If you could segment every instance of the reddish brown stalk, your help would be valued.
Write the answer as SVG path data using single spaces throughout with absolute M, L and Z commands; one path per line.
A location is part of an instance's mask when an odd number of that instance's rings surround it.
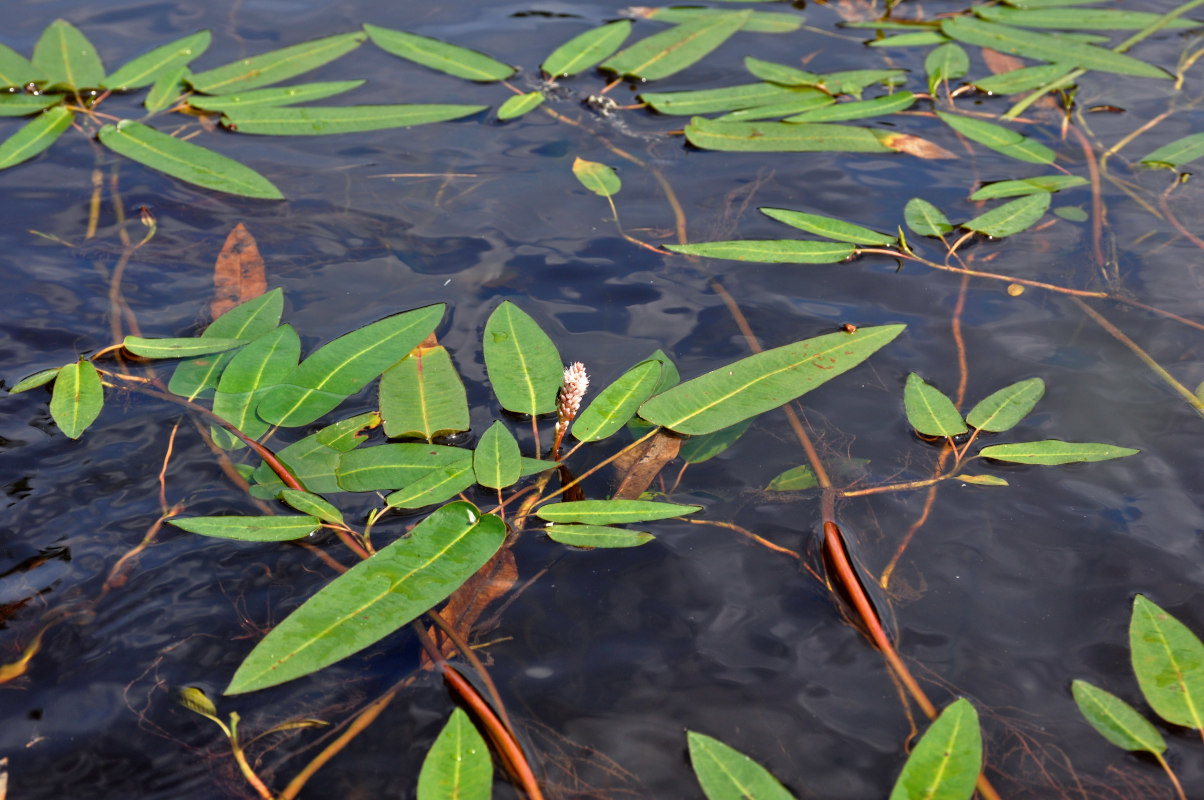
M 1099 167 L 1092 146 L 1078 126 L 1070 127 L 1080 145 L 1088 168 L 1092 194 L 1092 235 L 1093 253 L 1098 267 L 1104 271 L 1105 263 L 1102 247 L 1103 209 Z
M 484 683 L 499 717 L 511 736 L 515 736 L 515 729 L 509 717 L 495 684 L 486 668 L 470 645 L 463 639 L 455 629 L 438 611 L 431 609 L 426 614 L 453 643 L 457 650 L 470 664 Z

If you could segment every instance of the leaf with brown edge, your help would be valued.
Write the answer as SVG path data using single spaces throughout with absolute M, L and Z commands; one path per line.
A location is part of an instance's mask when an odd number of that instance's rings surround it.
M 955 154 L 944 148 L 926 139 L 914 135 L 898 133 L 891 133 L 882 136 L 880 140 L 884 145 L 894 150 L 928 160 L 941 160 L 957 158 Z
M 238 223 L 230 232 L 215 263 L 214 276 L 214 297 L 211 304 L 211 317 L 216 319 L 228 310 L 241 303 L 262 295 L 267 289 L 264 261 L 252 236 L 242 223 Z

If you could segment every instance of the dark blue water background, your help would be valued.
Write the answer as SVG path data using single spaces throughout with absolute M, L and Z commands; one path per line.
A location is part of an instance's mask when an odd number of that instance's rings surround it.
M 550 107 L 583 123 L 571 128 L 539 113 L 502 125 L 491 112 L 456 123 L 336 137 L 275 139 L 212 133 L 198 140 L 266 174 L 289 199 L 269 204 L 194 189 L 126 161 L 119 170 L 125 209 L 151 208 L 160 231 L 129 265 L 123 288 L 146 336 L 194 335 L 206 321 L 214 260 L 229 229 L 242 221 L 255 237 L 307 348 L 388 314 L 442 300 L 451 308 L 439 333 L 467 381 L 478 433 L 499 413 L 485 383 L 479 334 L 500 299 L 516 301 L 549 332 L 566 360 L 584 360 L 598 387 L 659 346 L 690 378 L 749 352 L 710 280 L 719 277 L 768 346 L 833 331 L 841 324 L 907 323 L 907 332 L 863 366 L 804 398 L 823 452 L 866 459 L 872 481 L 927 477 L 934 452 L 911 435 L 900 398 L 910 370 L 953 392 L 958 376 L 950 324 L 959 278 L 876 257 L 829 266 L 746 265 L 665 257 L 621 240 L 604 201 L 582 189 L 569 170 L 575 156 L 617 166 L 624 185 L 616 200 L 624 228 L 649 243 L 672 242 L 673 216 L 653 177 L 614 156 L 600 137 L 658 167 L 682 198 L 691 240 L 791 236 L 754 207 L 790 207 L 894 231 L 906 200 L 919 194 L 962 220 L 978 212 L 966 199 L 971 182 L 1045 173 L 975 146 L 973 158 L 929 117 L 902 117 L 897 124 L 959 153 L 958 160 L 926 162 L 900 155 L 722 154 L 695 151 L 663 133 L 685 123 L 637 110 L 602 119 L 579 105 L 603 80 L 588 74 L 568 81 Z M 1049 388 L 1037 411 L 1001 442 L 1056 438 L 1140 447 L 1140 456 L 1091 466 L 991 468 L 1012 484 L 1004 489 L 946 484 L 899 569 L 894 600 L 901 650 L 941 706 L 961 693 L 982 713 L 995 782 L 1011 797 L 1159 796 L 1168 790 L 1155 765 L 1109 746 L 1078 717 L 1068 685 L 1079 676 L 1141 704 L 1128 660 L 1127 623 L 1133 595 L 1143 592 L 1203 633 L 1199 416 L 1067 299 L 1035 290 L 1011 298 L 1001 282 L 971 282 L 964 314 L 970 403 L 1010 382 L 1039 375 Z M 83 603 L 95 612 L 50 629 L 26 676 L 0 688 L 0 755 L 10 758 L 10 793 L 21 798 L 250 796 L 215 726 L 173 704 L 174 688 L 201 685 L 253 733 L 296 715 L 339 721 L 416 667 L 418 648 L 406 632 L 311 678 L 235 699 L 218 695 L 261 633 L 330 579 L 311 555 L 291 547 L 221 542 L 165 528 L 121 586 L 100 597 L 104 577 L 159 516 L 157 475 L 178 408 L 140 396 L 112 395 L 95 427 L 74 443 L 50 424 L 45 390 L 0 398 L 0 475 L 6 507 L 0 542 L 0 662 L 16 658 L 48 610 Z M 656 543 L 631 551 L 573 552 L 528 535 L 515 553 L 523 580 L 547 569 L 506 611 L 487 651 L 512 715 L 524 723 L 562 797 L 697 797 L 683 731 L 704 731 L 757 758 L 801 798 L 885 798 L 902 762 L 910 726 L 881 658 L 844 620 L 825 589 L 791 562 L 717 527 L 655 523 Z M 71 3 L 8 3 L 2 41 L 27 54 L 46 23 L 61 15 L 88 33 L 110 68 L 169 39 L 208 26 L 215 40 L 198 69 L 371 22 L 475 47 L 523 67 L 514 85 L 532 87 L 542 57 L 571 36 L 619 16 L 620 3 Z M 118 257 L 112 205 L 104 205 L 98 237 L 84 241 L 94 144 L 70 133 L 38 159 L 2 174 L 0 375 L 7 383 L 109 344 L 108 275 Z M 769 479 L 804 459 L 779 413 L 766 414 L 723 456 L 688 470 L 675 500 L 705 504 L 707 518 L 734 522 L 784 546 L 814 553 L 819 515 L 816 496 L 765 494 Z M 310 784 L 306 797 L 412 797 L 421 759 L 452 707 L 442 684 L 426 675 Z M 834 8 L 815 6 L 796 35 L 740 34 L 703 62 L 657 89 L 711 88 L 747 81 L 744 54 L 825 71 L 891 64 L 913 70 L 908 89 L 923 84 L 922 50 L 867 51 Z M 1201 253 L 1109 184 L 1104 187 L 1120 265 L 1118 291 L 1198 320 Z M 509 93 L 436 74 L 366 46 L 319 72 L 319 80 L 370 78 L 369 86 L 337 102 L 501 102 Z M 984 269 L 1075 286 L 1099 287 L 1087 226 L 1061 221 L 1049 229 L 967 251 Z M 919 491 L 848 501 L 838 511 L 859 559 L 876 575 L 924 508 Z M 168 471 L 168 498 L 195 513 L 251 513 L 186 421 Z M 1106 301 L 1096 306 L 1192 388 L 1204 378 L 1200 332 Z M 1108 145 L 1167 107 L 1170 83 L 1088 76 L 1078 101 L 1122 105 L 1126 113 L 1087 118 Z M 266 780 L 278 789 L 312 756 L 313 731 L 277 736 L 253 753 Z M 1204 793 L 1199 738 L 1170 730 L 1172 761 L 1190 793 Z M 1137 156 L 1199 127 L 1199 112 L 1180 112 L 1124 156 Z M 1173 65 L 1182 38 L 1165 33 L 1137 55 Z M 1041 128 L 1069 170 L 1086 175 L 1079 149 Z M 1112 169 L 1156 193 L 1171 177 L 1131 172 L 1115 158 Z M 1054 204 L 1091 208 L 1087 190 L 1059 194 Z M 1178 206 L 1189 228 L 1196 222 L 1190 193 Z M 591 496 L 607 495 L 609 474 L 588 483 Z M 340 409 L 348 414 L 373 407 L 367 394 Z M 377 536 L 394 537 L 407 521 L 394 518 Z

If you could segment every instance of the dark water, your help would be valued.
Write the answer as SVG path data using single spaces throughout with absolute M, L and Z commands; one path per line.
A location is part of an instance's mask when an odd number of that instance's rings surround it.
M 929 118 L 902 118 L 902 129 L 930 136 L 963 157 L 934 163 L 897 155 L 705 154 L 661 134 L 686 122 L 635 110 L 600 119 L 578 103 L 603 83 L 588 74 L 569 81 L 551 108 L 582 123 L 576 128 L 537 114 L 503 126 L 490 115 L 402 131 L 290 140 L 211 134 L 204 142 L 266 174 L 290 199 L 279 204 L 233 198 L 189 187 L 127 162 L 119 167 L 124 208 L 150 207 L 160 231 L 129 265 L 122 288 L 146 336 L 193 335 L 207 314 L 214 259 L 229 229 L 241 221 L 253 233 L 307 348 L 390 313 L 443 300 L 451 309 L 439 333 L 467 381 L 478 433 L 498 414 L 485 382 L 479 332 L 500 299 L 517 301 L 600 386 L 660 346 L 689 378 L 749 352 L 710 279 L 719 278 L 768 346 L 833 331 L 841 324 L 907 323 L 908 331 L 865 365 L 804 398 L 822 452 L 866 459 L 871 483 L 927 477 L 935 452 L 911 435 L 900 398 L 910 370 L 952 393 L 959 377 L 950 323 L 960 278 L 875 257 L 827 267 L 694 263 L 635 247 L 619 237 L 605 201 L 583 190 L 569 172 L 574 156 L 616 165 L 624 182 L 616 201 L 625 230 L 651 244 L 672 242 L 673 215 L 653 176 L 614 156 L 604 139 L 661 170 L 683 202 L 691 240 L 790 236 L 755 207 L 790 207 L 894 230 L 906 200 L 920 194 L 961 219 L 977 213 L 966 199 L 969 182 L 1045 173 L 975 147 L 975 161 Z M 1156 765 L 1111 747 L 1080 720 L 1068 686 L 1081 676 L 1143 707 L 1128 663 L 1127 626 L 1132 597 L 1141 592 L 1203 632 L 1199 416 L 1065 297 L 1033 290 L 1012 298 L 997 281 L 970 282 L 962 318 L 969 369 L 966 407 L 1004 384 L 1039 375 L 1049 388 L 1035 412 L 1000 442 L 1058 438 L 1140 447 L 1139 457 L 1093 465 L 978 469 L 1007 477 L 1006 489 L 946 483 L 897 570 L 893 602 L 901 651 L 939 706 L 967 695 L 982 715 L 993 779 L 1007 797 L 1169 797 Z M 754 756 L 802 798 L 885 798 L 902 763 L 910 724 L 881 658 L 843 618 L 824 587 L 788 560 L 716 527 L 656 523 L 657 542 L 633 551 L 570 552 L 529 535 L 515 552 L 522 580 L 546 571 L 507 608 L 488 653 L 503 694 L 564 797 L 701 797 L 686 760 L 685 729 L 711 734 Z M 0 538 L 0 661 L 12 662 L 55 608 L 91 610 L 49 629 L 27 675 L 0 687 L 0 756 L 8 756 L 12 797 L 250 797 L 215 726 L 173 704 L 172 690 L 194 684 L 217 696 L 255 640 L 330 578 L 310 554 L 285 546 L 238 544 L 163 529 L 117 588 L 102 592 L 107 575 L 159 517 L 158 474 L 178 408 L 141 396 L 112 396 L 96 425 L 77 443 L 56 432 L 43 390 L 0 398 L 5 522 Z M 90 35 L 110 68 L 175 36 L 209 26 L 215 38 L 202 67 L 371 22 L 447 39 L 525 67 L 513 83 L 526 89 L 542 56 L 565 39 L 618 15 L 619 3 L 318 4 L 256 1 L 230 5 L 42 2 L 9 6 L 2 42 L 28 54 L 45 24 L 62 15 Z M 85 242 L 93 145 L 70 133 L 40 158 L 0 175 L 5 213 L 0 251 L 7 310 L 0 322 L 6 383 L 110 344 L 108 282 L 119 248 L 111 203 L 104 206 L 98 236 Z M 703 503 L 707 519 L 733 522 L 814 559 L 820 516 L 817 496 L 764 493 L 771 477 L 805 460 L 780 414 L 765 414 L 730 452 L 688 470 L 674 501 Z M 412 796 L 421 760 L 452 706 L 440 682 L 424 674 L 362 737 L 311 781 L 305 797 Z M 250 734 L 297 715 L 339 721 L 416 668 L 419 648 L 403 633 L 307 680 L 218 703 L 223 716 L 236 709 Z M 1120 268 L 1112 290 L 1198 320 L 1199 251 L 1109 183 L 1104 185 Z M 746 81 L 744 54 L 829 71 L 883 63 L 835 28 L 836 8 L 807 9 L 809 29 L 785 36 L 743 34 L 660 89 L 708 88 Z M 1061 222 L 1042 232 L 970 246 L 975 268 L 1084 288 L 1102 286 L 1091 257 L 1090 225 Z M 502 102 L 506 90 L 445 78 L 366 46 L 322 71 L 320 79 L 370 78 L 352 102 Z M 837 510 L 858 559 L 877 575 L 924 510 L 923 491 L 850 499 Z M 167 473 L 167 497 L 195 514 L 252 512 L 185 422 Z M 1094 305 L 1191 389 L 1204 378 L 1198 331 L 1114 302 Z M 1087 78 L 1078 102 L 1124 105 L 1126 114 L 1090 116 L 1091 132 L 1108 145 L 1167 107 L 1171 90 L 1135 79 Z M 278 790 L 313 756 L 316 732 L 279 735 L 252 749 L 258 771 Z M 1204 794 L 1199 738 L 1168 728 L 1171 761 L 1191 797 Z M 1183 112 L 1128 157 L 1198 128 L 1198 112 Z M 1170 174 L 1132 173 L 1114 160 L 1112 170 L 1156 196 Z M 1169 34 L 1137 55 L 1172 64 L 1181 42 Z M 888 57 L 922 83 L 922 51 L 895 50 Z M 1049 136 L 1067 169 L 1086 175 L 1079 148 Z M 1190 230 L 1199 204 L 1190 184 L 1176 206 Z M 1088 191 L 1079 188 L 1054 200 L 1091 209 Z M 347 415 L 373 407 L 368 394 L 341 407 Z M 612 487 L 604 473 L 586 488 L 600 498 Z M 394 519 L 378 535 L 397 535 L 406 521 Z

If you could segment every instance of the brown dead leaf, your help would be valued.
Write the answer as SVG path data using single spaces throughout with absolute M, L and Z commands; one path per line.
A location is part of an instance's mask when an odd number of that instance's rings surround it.
M 954 159 L 956 155 L 944 148 L 928 140 L 917 136 L 906 134 L 890 134 L 881 138 L 882 144 L 899 152 L 906 153 L 924 159 L 933 160 Z
M 264 262 L 258 250 L 256 242 L 244 225 L 239 222 L 229 234 L 217 259 L 214 271 L 215 292 L 211 307 L 211 317 L 215 319 L 234 306 L 263 294 L 267 288 Z
M 612 462 L 621 477 L 614 494 L 616 499 L 636 499 L 648 488 L 664 466 L 677 456 L 683 440 L 678 436 L 660 430 L 655 436 L 624 454 Z
M 1025 62 L 1015 56 L 984 47 L 981 51 L 982 58 L 992 74 L 997 75 L 1017 70 L 1025 66 Z
M 505 546 L 488 562 L 454 592 L 439 613 L 464 640 L 468 641 L 478 620 L 490 604 L 510 591 L 518 580 L 518 573 L 513 552 Z M 454 644 L 436 628 L 432 627 L 429 634 L 439 643 L 441 652 L 449 658 L 457 652 Z M 423 666 L 429 669 L 429 657 L 423 653 Z

